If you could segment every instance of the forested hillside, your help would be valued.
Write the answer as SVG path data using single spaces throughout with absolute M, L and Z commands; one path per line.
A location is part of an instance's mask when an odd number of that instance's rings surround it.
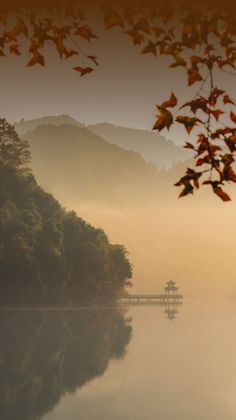
M 38 186 L 27 166 L 29 158 L 27 142 L 19 139 L 14 130 L 5 120 L 0 120 L 0 150 L 2 158 L 0 166 L 0 303 L 6 305 L 21 304 L 75 304 L 81 302 L 115 298 L 118 292 L 127 284 L 131 274 L 131 267 L 126 255 L 124 247 L 120 245 L 111 245 L 105 233 L 100 229 L 96 229 L 80 218 L 73 212 L 67 213 L 53 197 Z M 16 144 L 20 145 L 16 153 Z M 8 144 L 7 153 L 3 154 Z

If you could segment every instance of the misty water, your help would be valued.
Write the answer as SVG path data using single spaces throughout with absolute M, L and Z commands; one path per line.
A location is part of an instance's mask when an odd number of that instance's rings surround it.
M 36 419 L 51 420 L 154 420 L 232 420 L 236 418 L 236 300 L 207 300 L 193 299 L 184 301 L 182 306 L 177 308 L 154 305 L 141 305 L 117 308 L 89 308 L 72 311 L 1 311 L 0 324 L 1 343 L 0 352 L 0 418 L 6 420 L 32 420 Z

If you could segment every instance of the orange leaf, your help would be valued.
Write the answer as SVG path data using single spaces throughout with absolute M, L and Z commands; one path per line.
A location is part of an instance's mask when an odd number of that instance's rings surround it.
M 224 191 L 223 190 L 221 187 L 217 186 L 218 187 L 213 188 L 214 193 L 222 199 L 222 201 L 226 202 L 227 201 L 231 201 L 231 199 L 229 195 Z
M 172 93 L 170 99 L 164 102 L 160 105 L 160 108 L 164 109 L 166 108 L 175 107 L 177 104 L 177 99 L 175 95 L 173 94 L 175 93 Z
M 17 55 L 21 55 L 20 50 L 19 52 L 20 45 L 16 43 L 12 44 L 9 46 L 10 53 L 13 54 Z
M 223 103 L 226 104 L 233 104 L 234 106 L 235 102 L 228 96 L 230 95 L 224 95 L 223 99 Z
M 35 52 L 33 55 L 32 59 L 31 59 L 27 65 L 27 67 L 29 67 L 33 66 L 37 64 L 39 64 L 43 66 L 45 66 L 45 62 L 44 58 L 39 52 Z
M 186 131 L 187 131 L 189 135 L 190 133 L 194 127 L 196 125 L 202 121 L 197 118 L 194 117 L 178 116 L 177 115 L 176 119 L 176 121 L 182 124 L 184 124 Z
M 140 52 L 143 54 L 151 53 L 152 54 L 155 56 L 156 56 L 156 46 L 157 48 L 156 44 L 155 44 L 151 41 L 149 39 L 148 45 Z
M 216 120 L 217 122 L 219 119 L 220 115 L 224 114 L 224 112 L 222 110 L 218 109 L 213 111 L 212 112 L 212 113 Z
M 72 68 L 76 71 L 79 72 L 81 76 L 83 76 L 94 71 L 94 69 L 90 67 L 84 67 L 86 68 L 79 66 Z
M 197 67 L 193 67 L 188 70 L 188 85 L 190 86 L 194 84 L 194 83 L 198 81 L 202 81 L 203 79 L 199 72 L 199 69 Z
M 154 125 L 153 130 L 157 130 L 160 131 L 165 128 L 169 129 L 173 122 L 173 117 L 171 113 L 167 110 L 160 107 L 157 108 L 160 110 L 160 114 L 158 116 L 157 114 L 157 119 Z
M 232 111 L 231 110 L 230 116 L 231 120 L 235 123 L 236 123 L 236 114 Z

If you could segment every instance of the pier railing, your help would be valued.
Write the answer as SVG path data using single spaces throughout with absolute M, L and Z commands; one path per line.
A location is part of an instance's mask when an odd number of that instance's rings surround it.
M 138 302 L 136 303 L 143 302 L 151 302 L 166 303 L 170 302 L 175 303 L 180 303 L 184 295 L 180 294 L 132 294 L 120 298 L 119 300 L 122 302 L 128 302 L 133 303 Z

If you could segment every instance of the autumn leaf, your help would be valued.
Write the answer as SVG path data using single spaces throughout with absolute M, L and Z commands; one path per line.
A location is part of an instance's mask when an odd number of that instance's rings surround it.
M 42 47 L 43 46 L 41 42 L 38 41 L 40 40 L 33 38 L 31 38 L 30 42 L 31 40 L 31 42 L 29 50 L 29 52 L 34 53 L 36 53 L 38 49 Z
M 152 29 L 157 39 L 166 32 L 165 31 L 163 28 L 156 27 L 153 27 Z
M 222 188 L 218 186 L 219 187 L 213 187 L 213 189 L 214 193 L 222 199 L 222 201 L 227 202 L 227 201 L 231 201 L 231 199 L 229 195 L 224 191 L 223 190 Z
M 184 188 L 179 195 L 179 198 L 186 196 L 190 194 L 193 194 L 194 190 L 194 187 L 189 183 L 187 184 L 186 184 Z
M 97 39 L 97 36 L 95 35 L 90 27 L 86 25 L 80 27 L 78 27 L 75 33 L 75 35 L 78 35 L 82 37 L 88 41 L 89 41 L 93 38 Z
M 67 59 L 73 56 L 78 55 L 79 55 L 79 52 L 78 51 L 73 49 L 69 49 L 68 51 L 68 48 L 65 52 L 65 58 Z
M 203 122 L 199 119 L 194 117 L 181 116 L 177 116 L 176 119 L 176 121 L 184 125 L 187 132 L 188 132 L 189 135 L 196 124 L 201 123 Z
M 156 51 L 157 45 L 151 41 L 149 40 L 148 44 L 141 52 L 142 54 L 146 54 L 150 53 L 154 55 L 155 57 L 156 55 Z
M 16 43 L 12 44 L 9 46 L 10 53 L 13 54 L 17 55 L 21 55 L 21 53 L 19 49 L 20 48 L 20 44 Z
M 197 97 L 199 98 L 193 99 L 194 100 L 188 102 L 183 105 L 182 105 L 181 109 L 187 106 L 189 106 L 191 110 L 194 114 L 199 110 L 201 110 L 206 113 L 208 114 L 208 101 L 205 97 L 201 96 Z
M 78 72 L 79 72 L 81 76 L 83 76 L 92 72 L 93 70 L 94 72 L 94 69 L 90 67 L 86 67 L 76 66 L 78 67 L 74 67 L 73 69 Z
M 223 112 L 225 111 L 223 111 L 219 109 L 211 111 L 213 116 L 215 117 L 216 121 L 218 121 L 220 116 L 225 113 Z
M 231 120 L 235 123 L 236 123 L 236 114 L 232 111 L 231 110 L 230 116 Z
M 198 67 L 193 67 L 188 70 L 188 85 L 190 86 L 199 81 L 202 81 L 203 79 L 199 72 L 199 71 Z
M 134 45 L 140 44 L 145 41 L 145 39 L 144 35 L 139 32 L 135 30 L 130 30 L 126 31 L 127 34 L 131 36 L 133 41 Z
M 164 109 L 158 106 L 158 108 L 160 112 L 161 113 L 157 115 L 157 119 L 153 127 L 153 130 L 157 130 L 160 131 L 165 128 L 169 129 L 170 127 L 173 123 L 173 117 L 171 113 L 166 109 Z
M 177 104 L 177 99 L 173 92 L 172 93 L 169 100 L 168 100 L 164 102 L 160 105 L 160 108 L 164 109 L 167 108 L 175 107 Z
M 235 103 L 236 102 L 232 100 L 229 96 L 230 95 L 224 95 L 223 99 L 223 103 L 226 104 L 233 104 L 234 106 Z
M 220 185 L 222 184 L 221 182 L 217 181 L 204 181 L 203 184 L 204 185 L 210 184 L 212 187 L 213 191 L 217 196 L 221 198 L 221 200 L 225 202 L 227 201 L 231 201 L 231 199 L 228 194 L 224 191 Z
M 188 142 L 186 142 L 184 146 L 184 148 L 194 150 L 195 149 L 193 144 L 192 144 Z
M 45 61 L 43 55 L 42 56 L 39 52 L 35 52 L 33 55 L 32 59 L 28 62 L 27 67 L 31 67 L 37 64 L 40 64 L 41 66 L 45 66 Z
M 225 142 L 227 145 L 230 151 L 231 153 L 232 151 L 232 153 L 236 151 L 236 135 L 234 135 L 236 134 L 232 135 L 227 138 L 225 138 Z

